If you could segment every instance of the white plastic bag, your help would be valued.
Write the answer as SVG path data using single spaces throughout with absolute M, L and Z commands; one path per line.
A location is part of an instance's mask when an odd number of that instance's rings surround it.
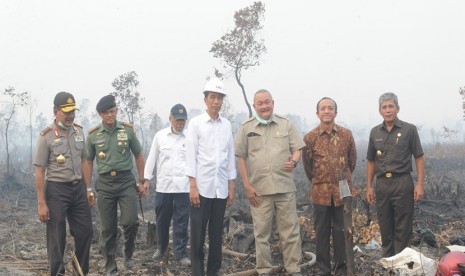
M 421 253 L 414 250 L 410 248 L 406 248 L 401 252 L 394 256 L 386 258 L 382 258 L 380 261 L 384 268 L 388 268 L 393 269 L 400 272 L 400 276 L 418 276 L 422 275 L 429 276 L 435 276 L 436 268 L 436 261 L 425 256 Z M 408 265 L 408 264 L 414 262 L 411 270 Z

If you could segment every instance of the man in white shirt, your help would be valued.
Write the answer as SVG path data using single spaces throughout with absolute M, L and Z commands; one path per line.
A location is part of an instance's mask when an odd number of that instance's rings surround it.
M 186 138 L 183 132 L 187 118 L 187 112 L 185 108 L 182 104 L 177 104 L 172 107 L 169 118 L 170 126 L 157 132 L 154 137 L 150 151 L 145 165 L 144 174 L 150 181 L 153 177 L 153 171 L 156 166 L 156 190 L 155 201 L 157 245 L 157 249 L 153 257 L 155 260 L 159 260 L 165 255 L 169 240 L 169 230 L 172 219 L 173 221 L 173 251 L 175 257 L 181 265 L 189 266 L 191 262 L 186 249 L 188 241 L 189 203 L 189 180 L 185 173 L 186 161 L 186 149 L 185 144 Z
M 204 101 L 207 108 L 206 112 L 190 120 L 187 135 L 187 173 L 190 184 L 190 200 L 191 206 L 190 213 L 191 235 L 191 272 L 193 276 L 205 276 L 204 263 L 204 247 L 206 227 L 208 223 L 209 243 L 209 250 L 206 276 L 214 276 L 219 275 L 222 261 L 222 240 L 223 222 L 226 206 L 230 206 L 233 202 L 235 197 L 234 184 L 236 173 L 234 149 L 231 125 L 229 121 L 219 115 L 226 93 L 223 88 L 223 83 L 216 77 L 207 82 L 204 91 Z

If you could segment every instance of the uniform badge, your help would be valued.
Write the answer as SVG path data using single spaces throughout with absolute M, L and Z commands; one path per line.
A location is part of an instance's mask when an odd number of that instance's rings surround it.
M 61 154 L 58 156 L 57 156 L 56 160 L 58 164 L 64 164 L 65 162 L 65 157 Z
M 103 151 L 100 151 L 98 155 L 100 159 L 103 159 L 101 160 L 105 159 L 106 155 Z
M 82 135 L 76 135 L 75 138 L 75 142 L 83 142 L 84 140 Z
M 117 134 L 117 140 L 119 141 L 123 141 L 128 140 L 128 136 L 126 132 L 124 130 L 120 130 Z

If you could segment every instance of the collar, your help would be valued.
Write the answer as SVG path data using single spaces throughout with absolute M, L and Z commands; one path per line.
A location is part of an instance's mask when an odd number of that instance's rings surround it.
M 332 132 L 336 132 L 338 131 L 338 127 L 337 124 L 334 123 L 332 127 L 331 132 L 329 133 L 323 128 L 321 124 L 318 127 L 318 135 L 321 135 L 325 133 L 331 134 Z
M 115 129 L 120 129 L 124 128 L 119 121 L 116 121 L 115 124 L 115 128 L 112 130 L 106 128 L 103 122 L 100 125 L 99 132 L 101 132 L 105 131 L 110 132 L 114 130 Z
M 221 122 L 222 121 L 222 117 L 223 116 L 219 115 L 217 120 L 212 119 L 209 114 L 205 111 L 202 115 L 201 113 L 202 119 L 205 123 L 207 122 L 211 122 L 209 121 L 213 122 L 217 121 Z
M 262 124 L 257 120 L 255 116 L 253 118 L 255 126 L 263 125 L 264 126 L 270 125 L 272 122 L 277 123 L 277 118 L 275 114 L 273 112 L 272 114 L 269 120 L 268 119 L 269 123 L 266 125 Z
M 54 119 L 53 123 L 49 126 L 53 131 L 55 137 L 66 136 L 64 133 L 65 130 L 58 126 L 57 123 L 56 119 Z M 76 128 L 73 123 L 73 125 L 66 131 L 68 131 L 68 135 L 72 135 L 75 131 L 76 133 Z
M 394 120 L 393 128 L 391 129 L 398 128 L 402 128 L 402 122 L 403 121 L 399 120 L 399 118 L 396 118 L 395 122 Z M 387 131 L 385 124 L 384 120 L 382 124 L 380 124 L 380 129 L 383 129 Z
M 179 137 L 184 136 L 184 132 L 185 128 L 183 130 L 180 134 L 177 134 L 173 132 L 171 125 L 167 128 L 166 135 L 166 136 L 175 135 L 173 136 Z

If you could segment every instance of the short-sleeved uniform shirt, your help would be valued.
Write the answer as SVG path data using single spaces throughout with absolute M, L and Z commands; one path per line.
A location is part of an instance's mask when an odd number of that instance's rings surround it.
M 98 167 L 98 174 L 107 173 L 111 171 L 123 171 L 132 169 L 133 165 L 131 152 L 135 154 L 141 153 L 142 147 L 137 137 L 131 124 L 116 121 L 114 129 L 108 129 L 102 124 L 89 130 L 89 134 L 86 143 L 86 147 L 87 153 L 86 158 L 89 160 L 96 160 Z
M 307 144 L 303 151 L 303 159 L 305 172 L 312 185 L 310 194 L 310 198 L 313 204 L 331 206 L 332 198 L 335 206 L 341 206 L 343 202 L 340 196 L 339 185 L 339 181 L 341 177 L 347 180 L 351 189 L 351 176 L 356 164 L 356 148 L 353 136 L 351 131 L 336 124 L 329 133 L 319 126 L 308 133 L 304 136 L 304 142 Z
M 389 133 L 383 123 L 372 128 L 370 135 L 367 153 L 367 160 L 375 162 L 376 166 L 375 175 L 378 177 L 388 172 L 401 174 L 412 172 L 412 156 L 417 157 L 424 155 L 419 137 L 418 132 L 415 126 L 406 122 L 396 119 L 393 127 Z
M 69 128 L 68 133 L 54 123 L 42 131 L 37 142 L 36 149 L 36 153 L 33 162 L 33 164 L 37 166 L 46 167 L 46 171 L 45 180 L 56 182 L 71 182 L 82 179 L 81 164 L 81 158 L 85 158 L 84 141 L 84 135 L 82 127 L 76 124 Z
M 268 195 L 280 193 L 295 192 L 296 188 L 294 183 L 293 172 L 288 172 L 284 170 L 284 163 L 288 161 L 291 154 L 296 151 L 302 149 L 305 145 L 303 141 L 293 125 L 287 118 L 279 115 L 273 114 L 270 122 L 266 125 L 262 124 L 255 118 L 251 118 L 243 122 L 235 138 L 235 155 L 241 157 L 248 159 L 248 175 L 251 185 L 262 195 Z

